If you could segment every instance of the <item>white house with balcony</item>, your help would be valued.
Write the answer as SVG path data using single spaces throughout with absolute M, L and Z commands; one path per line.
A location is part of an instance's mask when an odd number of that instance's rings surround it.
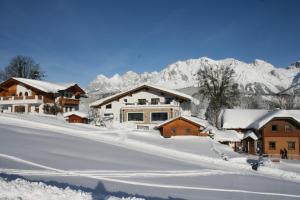
M 123 122 L 132 121 L 137 123 L 146 124 L 154 124 L 182 115 L 191 115 L 191 105 L 193 98 L 186 94 L 177 91 L 164 88 L 158 86 L 150 85 L 142 85 L 127 91 L 123 92 L 101 99 L 90 104 L 90 107 L 95 109 L 100 117 L 101 118 L 111 118 L 116 121 Z
M 39 80 L 35 80 L 23 78 L 10 78 L 0 84 L 0 112 L 33 112 L 44 113 L 46 105 L 51 106 L 56 105 L 60 107 L 62 112 L 67 112 L 79 109 L 80 96 L 86 93 L 77 85 L 73 83 L 69 84 L 53 83 Z

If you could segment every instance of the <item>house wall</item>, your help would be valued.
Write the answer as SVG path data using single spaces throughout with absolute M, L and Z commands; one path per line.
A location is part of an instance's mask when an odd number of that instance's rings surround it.
M 71 123 L 87 123 L 87 119 L 85 118 L 81 118 L 80 116 L 74 115 L 72 115 L 68 117 L 68 121 Z
M 177 111 L 176 109 L 177 114 L 174 115 L 185 114 L 190 114 L 190 102 L 186 102 L 180 103 L 179 100 L 170 95 L 164 94 L 164 93 L 152 90 L 148 89 L 150 90 L 143 90 L 126 96 L 103 105 L 99 108 L 98 109 L 98 114 L 103 117 L 104 116 L 110 114 L 112 114 L 115 121 L 124 121 L 120 118 L 121 114 L 121 108 L 126 108 L 142 109 L 142 107 L 146 109 L 146 107 L 160 107 L 159 109 L 163 108 L 163 107 L 167 108 L 174 107 L 178 107 Z M 151 105 L 151 99 L 153 98 L 159 98 L 160 102 L 160 105 Z M 146 99 L 147 103 L 147 105 L 137 105 L 138 101 L 138 99 Z M 171 98 L 173 99 L 171 103 L 171 104 L 164 105 L 165 102 L 167 98 Z M 112 107 L 107 109 L 105 105 L 112 104 Z M 126 98 L 127 102 L 124 102 Z M 149 112 L 145 110 L 144 112 Z
M 9 89 L 7 90 L 8 91 L 4 90 L 0 92 L 0 97 L 3 97 L 12 96 L 16 95 L 17 87 L 16 83 L 15 85 L 12 85 L 6 89 Z
M 28 96 L 32 96 L 32 90 L 28 88 L 27 88 L 24 86 L 20 84 L 18 84 L 16 89 L 16 93 L 18 96 L 21 92 L 23 97 L 24 96 L 25 96 L 26 91 L 28 94 Z
M 208 136 L 208 134 L 206 133 L 202 133 L 200 129 L 200 126 L 185 120 L 180 118 L 179 118 L 175 120 L 162 126 L 160 130 L 162 136 L 167 137 L 167 138 L 173 136 L 193 135 L 196 136 Z
M 152 113 L 159 112 L 164 112 L 168 113 L 168 119 L 175 117 L 174 114 L 174 109 L 172 108 L 136 108 L 131 108 L 127 109 L 122 109 L 121 114 L 122 122 L 127 122 L 128 120 L 128 113 L 143 113 L 144 119 L 144 121 L 139 121 L 136 123 L 146 124 L 157 123 L 161 123 L 161 121 L 152 121 L 151 116 Z
M 288 152 L 288 155 L 299 155 L 300 128 L 298 124 L 291 119 L 273 119 L 273 120 L 267 123 L 261 130 L 263 143 L 263 147 L 264 153 L 271 155 L 276 156 L 280 155 L 280 149 L 282 149 L 286 148 Z M 295 150 L 289 150 L 288 147 L 288 142 L 295 142 Z M 275 142 L 276 144 L 276 149 L 272 151 L 269 147 L 269 142 Z M 293 128 L 290 132 L 286 132 L 285 129 L 285 125 L 289 125 Z M 278 129 L 277 131 L 272 131 L 272 125 L 277 125 Z

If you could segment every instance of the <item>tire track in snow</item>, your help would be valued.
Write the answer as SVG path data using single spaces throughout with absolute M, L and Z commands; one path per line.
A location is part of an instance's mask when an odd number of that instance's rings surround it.
M 21 159 L 17 157 L 4 154 L 0 154 L 0 157 L 5 157 L 3 158 L 11 159 L 15 161 L 25 163 L 52 171 L 56 172 L 65 173 L 69 175 L 80 177 L 90 178 L 98 180 L 101 180 L 113 182 L 127 184 L 141 186 L 154 187 L 158 188 L 177 189 L 194 190 L 203 191 L 220 192 L 233 193 L 252 194 L 256 195 L 273 196 L 287 197 L 294 198 L 300 198 L 300 195 L 288 194 L 283 193 L 261 192 L 251 191 L 247 190 L 229 189 L 223 188 L 201 187 L 187 186 L 173 185 L 161 184 L 149 183 L 133 181 L 128 181 L 117 179 L 109 178 L 101 176 L 97 176 L 83 173 L 78 173 L 75 171 L 70 172 L 72 171 L 61 170 L 56 168 L 50 167 L 29 161 Z

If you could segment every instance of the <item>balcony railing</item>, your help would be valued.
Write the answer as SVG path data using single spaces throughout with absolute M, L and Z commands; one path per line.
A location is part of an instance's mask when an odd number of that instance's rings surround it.
M 79 99 L 74 99 L 64 98 L 60 98 L 59 101 L 62 106 L 65 105 L 79 105 L 80 101 Z
M 165 102 L 159 102 L 155 104 L 150 102 L 146 102 L 145 104 L 141 104 L 137 102 L 131 103 L 127 102 L 122 105 L 125 107 L 130 107 L 135 106 L 139 107 L 148 106 L 179 106 L 179 103 L 177 102 L 169 102 L 171 103 Z
M 22 103 L 38 103 L 43 101 L 43 96 L 37 95 L 33 96 L 12 96 L 4 97 L 0 97 L 0 102 L 1 104 L 5 104 Z

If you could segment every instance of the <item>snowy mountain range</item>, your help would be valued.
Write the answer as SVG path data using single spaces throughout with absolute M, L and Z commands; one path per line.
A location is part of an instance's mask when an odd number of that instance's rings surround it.
M 294 85 L 300 84 L 300 61 L 297 62 L 285 68 L 278 68 L 267 62 L 262 60 L 255 60 L 251 63 L 247 63 L 234 59 L 230 58 L 219 60 L 214 60 L 206 57 L 202 57 L 198 59 L 191 59 L 183 61 L 178 61 L 169 65 L 161 71 L 147 72 L 140 74 L 130 71 L 129 71 L 122 75 L 116 74 L 110 78 L 100 74 L 89 85 L 87 89 L 90 94 L 98 95 L 108 93 L 112 93 L 133 87 L 140 84 L 144 83 L 160 85 L 172 89 L 179 89 L 191 87 L 197 87 L 197 83 L 196 74 L 198 70 L 206 66 L 217 67 L 224 67 L 228 66 L 236 72 L 235 80 L 239 85 L 241 91 L 248 93 L 260 93 L 267 94 L 280 92 Z

